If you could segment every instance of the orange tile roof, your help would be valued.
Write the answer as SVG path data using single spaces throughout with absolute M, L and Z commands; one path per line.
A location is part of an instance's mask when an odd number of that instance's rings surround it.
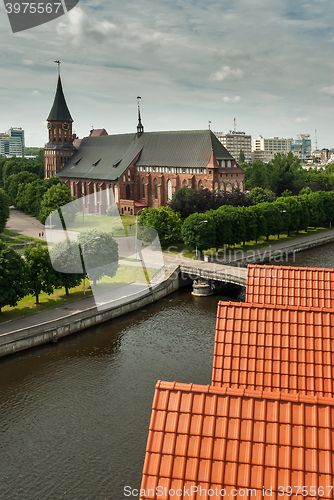
M 232 303 L 219 302 L 218 306 L 212 377 L 212 386 L 245 388 L 256 390 L 268 390 L 330 397 L 334 397 L 334 311 L 330 309 L 307 308 L 288 306 L 274 306 L 266 304 Z
M 325 268 L 306 268 L 298 267 L 270 266 L 248 265 L 247 272 L 246 302 L 267 303 L 281 305 L 287 305 L 334 308 L 334 270 Z
M 222 499 L 225 488 L 225 497 L 244 498 L 252 495 L 244 494 L 248 487 L 256 490 L 256 498 L 263 498 L 263 488 L 272 490 L 271 499 L 287 498 L 288 494 L 281 497 L 282 488 L 292 487 L 293 498 L 302 498 L 301 488 L 296 496 L 298 486 L 305 486 L 303 493 L 318 498 L 333 498 L 334 464 L 334 399 L 327 398 L 256 391 L 164 382 L 159 381 L 156 386 L 148 437 L 140 495 L 140 500 L 157 499 Z

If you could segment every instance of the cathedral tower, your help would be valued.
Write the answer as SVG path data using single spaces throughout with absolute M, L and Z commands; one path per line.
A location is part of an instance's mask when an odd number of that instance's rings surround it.
M 66 102 L 62 87 L 61 79 L 59 74 L 57 88 L 52 108 L 47 119 L 47 124 L 49 135 L 49 139 L 44 149 L 44 178 L 48 178 L 57 175 L 59 171 L 63 168 L 69 159 L 74 153 L 76 149 L 73 145 L 72 125 L 73 121 Z

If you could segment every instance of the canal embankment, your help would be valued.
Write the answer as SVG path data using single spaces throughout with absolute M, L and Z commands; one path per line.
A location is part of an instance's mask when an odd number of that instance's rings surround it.
M 0 357 L 51 342 L 56 342 L 61 338 L 110 320 L 119 316 L 128 314 L 159 300 L 191 282 L 186 280 L 181 280 L 179 266 L 175 264 L 173 268 L 169 267 L 166 273 L 165 280 L 155 287 L 138 297 L 134 294 L 124 299 L 121 304 L 99 312 L 95 304 L 93 296 L 87 297 L 33 314 L 25 316 L 19 319 L 3 323 L 0 328 Z
M 303 236 L 287 242 L 277 242 L 258 249 L 244 251 L 243 249 L 228 249 L 221 253 L 217 258 L 211 257 L 210 261 L 217 263 L 234 266 L 246 266 L 249 264 L 263 264 L 268 263 L 282 265 L 288 262 L 290 256 L 303 251 L 328 244 L 334 242 L 334 229 L 330 229 L 330 230 L 320 233 Z

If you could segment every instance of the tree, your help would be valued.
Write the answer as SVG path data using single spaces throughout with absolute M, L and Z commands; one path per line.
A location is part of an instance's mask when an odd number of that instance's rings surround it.
M 16 206 L 16 199 L 18 192 L 20 184 L 26 185 L 27 184 L 39 178 L 36 174 L 25 171 L 9 176 L 5 182 L 4 188 L 10 199 L 10 204 Z
M 251 190 L 249 196 L 252 205 L 257 205 L 255 204 L 266 202 L 270 202 L 274 201 L 275 197 L 275 194 L 271 191 L 267 189 L 264 189 L 260 187 L 256 187 Z
M 110 205 L 107 209 L 106 214 L 111 217 L 118 217 L 119 215 L 119 211 L 117 205 Z
M 248 208 L 247 211 L 252 213 L 255 220 L 255 235 L 254 233 L 256 244 L 259 237 L 266 234 L 267 226 L 266 220 L 265 218 L 264 211 L 260 209 L 261 205 L 262 204 L 258 204 Z
M 323 227 L 326 221 L 326 214 L 324 208 L 324 199 L 319 193 L 321 192 L 317 192 L 306 195 L 308 194 L 304 195 L 298 197 L 301 202 L 306 204 L 308 209 L 310 218 L 309 219 L 309 224 L 315 228 L 318 227 Z
M 39 296 L 42 291 L 49 295 L 53 293 L 54 289 L 59 285 L 57 278 L 52 266 L 48 250 L 47 248 L 42 248 L 40 244 L 35 247 L 29 246 L 24 249 L 24 256 L 26 263 L 27 289 L 28 293 L 34 295 L 36 300 L 36 305 L 39 305 Z
M 320 191 L 319 194 L 323 199 L 323 205 L 326 217 L 326 223 L 327 223 L 331 224 L 334 219 L 334 192 L 330 191 L 326 192 Z
M 246 241 L 251 241 L 256 239 L 257 223 L 257 218 L 255 212 L 249 209 L 249 207 L 239 207 L 240 214 L 243 218 L 244 231 L 243 233 L 244 237 L 243 240 L 243 244 L 244 246 Z
M 50 213 L 54 211 L 76 199 L 76 198 L 71 196 L 70 190 L 65 183 L 60 183 L 62 184 L 57 184 L 50 187 L 43 196 L 39 215 L 39 220 L 44 224 L 46 220 Z M 76 211 L 77 211 L 75 206 L 72 214 L 68 214 L 70 219 L 75 217 Z M 71 207 L 68 207 L 69 210 Z
M 266 180 L 267 175 L 266 172 L 266 165 L 262 161 L 258 160 L 254 160 L 251 166 L 247 167 L 245 172 L 246 184 L 247 189 L 251 189 L 255 187 L 260 187 L 264 188 L 267 187 Z
M 56 288 L 64 287 L 65 289 L 66 295 L 69 295 L 69 289 L 79 286 L 81 282 L 85 277 L 85 273 L 77 272 L 82 265 L 77 243 L 72 243 L 68 240 L 64 240 L 51 247 L 49 250 L 53 268 L 58 281 Z
M 180 237 L 181 233 L 182 222 L 179 214 L 174 212 L 171 208 L 165 207 L 157 208 L 147 208 L 140 214 L 139 221 L 139 225 L 155 229 L 159 236 L 160 242 L 162 246 L 167 246 L 175 241 Z M 141 231 L 139 235 L 144 236 L 144 232 Z
M 240 163 L 244 163 L 245 161 L 245 155 L 243 150 L 241 148 L 240 150 L 238 160 L 239 165 Z
M 268 241 L 270 235 L 280 234 L 283 228 L 283 222 L 282 217 L 280 211 L 276 205 L 272 203 L 265 202 L 257 205 L 258 209 L 263 212 L 262 213 L 266 221 L 266 237 Z
M 26 295 L 25 278 L 25 263 L 21 256 L 8 246 L 0 242 L 0 314 L 1 312 L 1 308 L 7 305 L 14 307 L 16 306 L 18 301 Z
M 0 188 L 0 233 L 3 231 L 6 225 L 8 219 L 10 215 L 10 205 L 9 198 L 8 196 L 4 190 Z
M 17 208 L 26 212 L 35 217 L 37 217 L 40 211 L 41 202 L 44 195 L 48 188 L 47 182 L 40 179 L 38 179 L 26 185 L 22 184 L 19 187 L 16 199 L 16 204 Z
M 196 245 L 199 250 L 215 247 L 216 235 L 216 225 L 214 220 L 212 216 L 213 211 L 209 211 L 204 214 L 200 214 L 196 213 L 190 215 L 184 222 L 182 228 L 182 236 L 184 243 L 188 246 L 195 248 Z
M 89 279 L 96 285 L 96 281 L 105 276 L 113 277 L 117 273 L 119 256 L 118 249 L 118 243 L 115 241 L 110 233 L 100 232 L 95 229 L 94 230 L 79 234 L 78 240 L 81 250 L 81 257 L 84 264 L 84 270 L 88 275 Z
M 281 196 L 284 191 L 288 190 L 292 192 L 296 192 L 295 186 L 296 176 L 298 169 L 300 169 L 300 161 L 291 151 L 287 154 L 281 153 L 276 153 L 273 160 L 268 165 L 269 168 L 268 173 L 271 171 L 268 177 L 267 187 L 268 187 L 275 192 L 277 196 Z
M 236 225 L 236 208 L 231 206 L 221 206 L 218 210 L 210 212 L 214 221 L 216 225 L 216 242 L 215 247 L 220 248 L 227 244 L 230 245 L 234 244 L 236 241 L 235 235 Z

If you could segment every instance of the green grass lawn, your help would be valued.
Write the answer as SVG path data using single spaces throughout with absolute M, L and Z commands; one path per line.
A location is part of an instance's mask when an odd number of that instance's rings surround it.
M 26 236 L 19 233 L 16 233 L 12 231 L 5 229 L 4 228 L 2 235 L 15 237 L 18 240 L 22 240 L 15 243 L 13 244 L 20 244 L 28 242 L 32 242 L 41 243 L 42 245 L 46 245 L 47 243 L 43 240 L 36 238 Z M 11 240 L 11 238 L 8 238 L 8 240 Z
M 35 301 L 35 297 L 31 295 L 25 297 L 13 308 L 7 305 L 1 309 L 0 319 L 0 323 L 11 320 L 46 309 L 51 307 L 58 306 L 63 304 L 83 297 L 83 284 L 70 290 L 70 295 L 66 296 L 64 289 L 57 290 L 51 295 L 42 292 L 39 297 L 40 304 L 36 306 Z M 97 291 L 102 291 L 106 289 L 115 288 L 129 283 L 133 281 L 137 281 L 146 282 L 145 272 L 142 267 L 124 265 L 120 265 L 115 276 L 112 278 L 105 276 L 97 282 Z M 91 295 L 92 293 L 88 279 L 86 279 L 86 296 Z M 148 268 L 146 271 L 151 279 L 158 270 Z
M 58 306 L 63 304 L 83 297 L 83 283 L 81 285 L 70 290 L 70 295 L 66 296 L 64 289 L 56 290 L 52 295 L 48 295 L 44 292 L 40 294 L 39 298 L 40 304 L 38 305 L 35 304 L 35 296 L 29 295 L 20 300 L 15 307 L 6 306 L 1 309 L 0 318 L 0 323 L 10 320 L 16 319 L 23 316 L 47 309 L 51 307 Z M 91 295 L 92 293 L 88 280 L 86 280 L 86 295 Z
M 90 214 L 85 213 L 83 218 L 82 213 L 78 213 L 74 221 L 69 230 L 80 232 L 89 231 L 95 229 L 105 232 L 112 232 L 114 236 L 126 236 L 135 234 L 135 224 L 136 216 L 126 216 L 122 215 L 119 217 L 110 217 L 106 215 Z

